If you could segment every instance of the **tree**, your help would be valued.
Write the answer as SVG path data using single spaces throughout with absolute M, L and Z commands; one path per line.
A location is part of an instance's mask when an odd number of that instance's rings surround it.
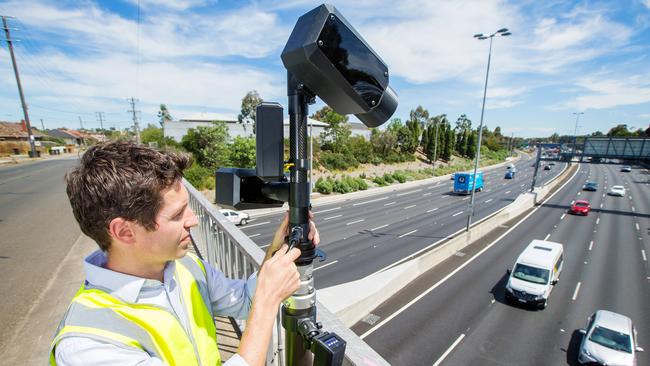
M 477 136 L 475 132 L 471 131 L 468 134 L 466 150 L 465 155 L 466 156 L 471 159 L 474 159 L 476 155 L 476 145 L 477 141 L 476 140 Z
M 596 137 L 600 137 L 605 136 L 602 131 L 596 131 L 592 133 L 591 136 Z
M 238 116 L 238 121 L 244 128 L 245 133 L 247 125 L 252 125 L 252 134 L 256 133 L 255 125 L 256 117 L 256 107 L 263 102 L 262 98 L 260 96 L 257 91 L 254 90 L 247 93 L 242 100 L 241 108 L 241 112 Z
M 228 142 L 229 138 L 228 129 L 224 122 L 215 122 L 213 126 L 201 126 L 189 129 L 186 135 L 182 138 L 181 145 L 188 151 L 192 153 L 198 163 L 202 166 L 208 168 L 215 169 L 229 164 Z
M 254 137 L 246 137 L 236 136 L 229 148 L 229 163 L 236 167 L 249 168 L 255 167 L 256 163 L 256 142 Z
M 442 156 L 443 160 L 447 161 L 447 162 L 451 160 L 452 152 L 454 148 L 454 145 L 455 135 L 454 131 L 451 127 L 447 125 L 445 129 L 446 131 L 446 136 L 445 143 Z
M 550 142 L 555 143 L 559 142 L 560 138 L 559 134 L 555 133 L 554 133 L 549 137 Z
M 348 141 L 351 135 L 351 127 L 348 121 L 348 117 L 337 113 L 327 105 L 314 114 L 311 118 L 328 124 L 320 135 L 322 143 L 322 149 L 331 151 L 335 153 L 342 153 L 346 150 Z
M 164 127 L 164 122 L 168 122 L 173 120 L 173 118 L 169 112 L 166 105 L 164 104 L 160 104 L 160 109 L 157 115 L 158 116 L 161 127 Z
M 618 124 L 618 125 L 614 127 L 608 131 L 607 136 L 612 137 L 628 137 L 634 135 L 628 130 L 628 126 L 625 124 Z
M 426 152 L 427 147 L 429 143 L 429 134 L 430 126 L 428 127 L 423 129 L 422 134 L 420 145 Z M 430 138 L 433 139 L 433 136 Z

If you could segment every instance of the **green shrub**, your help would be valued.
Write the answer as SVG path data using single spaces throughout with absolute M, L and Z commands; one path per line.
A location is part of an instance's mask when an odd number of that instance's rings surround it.
M 403 183 L 407 181 L 406 175 L 401 172 L 397 171 L 395 171 L 392 176 L 394 179 L 400 183 Z
M 364 179 L 360 177 L 355 178 L 355 179 L 358 185 L 358 189 L 361 190 L 366 190 L 368 189 L 368 185 L 365 179 Z
M 194 162 L 190 168 L 184 170 L 183 174 L 186 179 L 197 189 L 214 189 L 214 179 L 213 170 L 199 165 L 198 163 Z M 210 188 L 205 186 L 208 180 L 208 178 L 212 178 L 212 183 Z
M 332 193 L 333 189 L 333 185 L 332 181 L 328 178 L 329 179 L 323 179 L 322 177 L 317 180 L 315 187 L 316 191 L 323 194 L 328 194 Z
M 356 179 L 348 176 L 345 176 L 341 179 L 344 181 L 349 185 L 353 193 L 354 192 L 359 190 L 359 185 Z
M 333 189 L 335 192 L 342 193 L 347 193 L 352 192 L 352 189 L 348 183 L 344 180 L 338 180 L 334 181 Z
M 326 168 L 330 170 L 346 170 L 351 168 L 355 168 L 359 166 L 358 160 L 351 154 L 335 153 L 328 151 L 323 151 L 320 156 L 320 163 Z
M 365 173 L 365 172 L 361 173 L 361 175 L 360 173 L 359 178 L 364 179 L 368 178 L 367 177 Z
M 386 183 L 391 184 L 394 182 L 394 177 L 391 175 L 393 174 L 385 173 L 383 177 L 386 182 Z
M 376 176 L 373 178 L 373 182 L 379 186 L 384 186 L 388 185 L 388 184 L 384 178 L 385 177 L 380 176 Z

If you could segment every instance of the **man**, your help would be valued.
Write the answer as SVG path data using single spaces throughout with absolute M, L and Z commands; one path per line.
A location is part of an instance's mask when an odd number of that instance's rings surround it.
M 294 261 L 301 255 L 297 248 L 289 250 L 283 240 L 289 227 L 286 215 L 277 231 L 259 272 L 246 281 L 226 279 L 222 273 L 187 251 L 191 243 L 190 229 L 199 223 L 188 204 L 188 193 L 181 182 L 182 172 L 190 164 L 189 157 L 179 154 L 163 153 L 127 142 L 111 142 L 93 146 L 84 154 L 78 167 L 66 175 L 67 191 L 75 217 L 84 233 L 97 242 L 100 248 L 85 259 L 86 280 L 72 301 L 58 329 L 52 344 L 50 363 L 54 365 L 221 365 L 217 347 L 213 315 L 249 318 L 237 352 L 225 365 L 264 365 L 279 304 L 299 288 L 299 276 Z M 310 220 L 310 238 L 317 244 L 319 240 L 318 232 Z

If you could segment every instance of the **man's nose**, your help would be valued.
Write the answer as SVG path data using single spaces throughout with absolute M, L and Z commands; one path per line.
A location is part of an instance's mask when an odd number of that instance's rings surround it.
M 198 218 L 192 210 L 190 208 L 189 212 L 189 216 L 185 222 L 185 226 L 188 227 L 193 227 L 198 225 Z

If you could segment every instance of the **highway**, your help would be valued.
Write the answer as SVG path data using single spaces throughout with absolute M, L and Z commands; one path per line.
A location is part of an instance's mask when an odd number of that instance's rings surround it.
M 417 252 L 433 245 L 465 227 L 467 218 L 466 211 L 470 196 L 459 196 L 451 193 L 453 181 L 445 180 L 413 188 L 342 201 L 324 204 L 313 201 L 313 210 L 322 241 L 320 246 L 327 254 L 327 261 L 315 264 L 315 283 L 317 288 L 324 288 L 358 279 L 390 266 Z M 497 211 L 513 201 L 519 194 L 529 189 L 533 172 L 532 159 L 517 161 L 517 174 L 514 180 L 504 180 L 505 167 L 485 172 L 485 190 L 476 194 L 476 209 L 474 222 Z M 278 214 L 256 217 L 252 212 L 250 223 L 239 228 L 264 249 L 269 243 L 282 215 Z M 551 171 L 538 170 L 538 185 L 555 176 L 565 167 L 559 162 Z
M 597 309 L 606 309 L 621 313 L 632 319 L 639 333 L 639 345 L 647 350 L 638 354 L 638 365 L 650 365 L 650 305 L 650 272 L 647 259 L 650 247 L 650 173 L 637 167 L 630 173 L 619 172 L 620 166 L 582 164 L 575 176 L 517 226 L 513 226 L 501 237 L 489 243 L 481 252 L 467 248 L 464 258 L 455 257 L 430 271 L 372 312 L 376 321 L 373 325 L 361 321 L 352 329 L 393 365 L 548 365 L 577 364 L 577 351 L 581 338 L 578 329 L 585 326 L 587 317 Z M 508 304 L 504 298 L 507 271 L 527 244 L 534 239 L 545 239 L 565 244 L 564 268 L 558 284 L 550 295 L 548 307 L 541 311 Z M 567 214 L 568 206 L 577 198 L 591 201 L 592 212 L 586 217 Z M 613 185 L 624 185 L 628 191 L 625 197 L 614 197 L 604 194 Z M 582 191 L 582 184 L 587 180 L 597 181 L 600 188 L 595 192 Z

